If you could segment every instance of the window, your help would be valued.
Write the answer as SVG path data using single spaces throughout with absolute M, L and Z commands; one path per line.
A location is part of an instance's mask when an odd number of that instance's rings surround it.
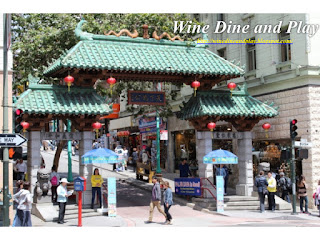
M 225 14 L 217 14 L 217 21 L 224 21 L 225 19 Z
M 227 59 L 226 56 L 226 48 L 222 48 L 222 49 L 217 50 L 217 54 L 221 57 L 225 59 Z
M 280 52 L 281 62 L 291 61 L 291 45 L 289 44 L 280 44 Z M 290 40 L 290 34 L 285 32 L 287 31 L 287 29 L 286 27 L 286 29 L 282 29 L 280 35 L 280 40 Z
M 247 59 L 248 67 L 248 71 L 251 71 L 256 69 L 256 51 L 255 44 L 247 44 Z M 252 39 L 247 39 L 250 40 L 255 40 L 254 38 Z

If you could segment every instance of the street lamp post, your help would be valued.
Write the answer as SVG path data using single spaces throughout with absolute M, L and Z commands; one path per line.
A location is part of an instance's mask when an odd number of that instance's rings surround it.
M 160 119 L 158 109 L 157 107 L 156 114 L 156 122 L 157 138 L 156 142 L 157 150 L 157 163 L 156 174 L 161 174 L 160 161 Z
M 3 14 L 4 19 L 4 23 L 3 48 L 3 133 L 9 133 L 8 122 L 8 72 L 7 67 L 8 61 L 7 57 L 8 47 L 7 37 L 8 37 L 8 21 L 10 21 L 10 17 L 8 17 L 8 14 Z M 3 151 L 3 226 L 10 226 L 9 211 L 9 206 L 10 208 L 9 201 L 9 155 L 8 148 L 4 146 Z
M 70 139 L 68 142 L 68 178 L 67 178 L 69 182 L 73 182 L 72 171 L 72 144 Z M 70 132 L 71 132 L 71 121 L 69 118 L 67 121 L 67 131 Z

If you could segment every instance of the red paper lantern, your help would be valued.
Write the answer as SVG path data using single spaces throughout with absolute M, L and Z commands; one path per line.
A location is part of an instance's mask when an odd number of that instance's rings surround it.
M 232 97 L 232 92 L 236 87 L 237 85 L 235 83 L 231 82 L 230 83 L 229 82 L 227 86 L 230 90 L 231 94 Z
M 211 130 L 209 131 L 213 131 L 215 129 L 216 125 L 216 123 L 212 122 L 211 122 L 207 124 L 207 128 Z
M 269 123 L 264 123 L 262 126 L 263 130 L 264 129 L 266 133 L 266 138 L 268 138 L 268 133 L 267 133 L 271 126 Z
M 68 93 L 70 91 L 70 87 L 74 81 L 74 78 L 70 75 L 68 75 L 68 76 L 64 78 L 65 83 L 67 83 L 68 87 Z
M 194 90 L 194 96 L 196 96 L 197 87 L 198 89 L 200 86 L 200 82 L 196 80 L 192 82 L 191 87 L 194 88 L 195 92 Z
M 27 128 L 28 129 L 30 125 L 28 122 L 23 121 L 23 122 L 20 123 L 23 128 L 23 132 L 25 132 Z
M 268 130 L 270 129 L 271 125 L 268 123 L 264 123 L 262 126 L 263 129 L 267 131 Z
M 96 122 L 92 124 L 92 126 L 96 132 L 96 136 L 98 139 L 98 134 L 99 130 L 102 126 L 103 125 L 99 122 Z
M 116 79 L 112 77 L 111 77 L 107 79 L 107 83 L 110 85 L 111 91 L 111 96 L 112 94 L 112 89 L 114 84 L 116 83 Z

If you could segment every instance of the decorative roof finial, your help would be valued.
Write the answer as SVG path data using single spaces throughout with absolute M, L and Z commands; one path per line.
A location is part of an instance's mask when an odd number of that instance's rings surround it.
M 148 29 L 148 25 L 146 24 L 145 24 L 142 26 L 143 30 L 143 38 L 145 39 L 149 39 Z

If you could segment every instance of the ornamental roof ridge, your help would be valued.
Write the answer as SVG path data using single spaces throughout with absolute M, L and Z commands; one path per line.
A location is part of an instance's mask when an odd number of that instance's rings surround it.
M 158 36 L 156 30 L 153 33 L 151 39 L 146 33 L 146 29 L 147 25 L 143 25 L 144 31 L 145 32 L 143 37 L 138 37 L 136 29 L 132 34 L 126 29 L 122 29 L 118 34 L 111 30 L 103 35 L 95 34 L 90 33 L 82 31 L 82 25 L 88 21 L 82 19 L 77 25 L 74 31 L 76 36 L 82 41 L 89 41 L 98 40 L 124 42 L 141 43 L 163 45 L 172 45 L 186 47 L 197 47 L 196 41 L 184 41 L 178 36 L 174 36 L 172 39 L 169 34 L 165 32 Z M 127 33 L 128 36 L 121 36 L 122 33 Z M 172 40 L 166 40 L 162 37 L 167 37 Z

